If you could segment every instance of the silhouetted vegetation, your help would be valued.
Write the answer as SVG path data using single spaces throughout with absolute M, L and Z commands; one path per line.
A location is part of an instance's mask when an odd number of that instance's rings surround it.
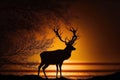
M 53 38 L 49 39 L 46 36 L 46 34 L 48 34 L 45 29 L 51 27 L 49 26 L 53 26 L 54 21 L 59 20 L 60 20 L 67 23 L 69 17 L 72 15 L 68 16 L 67 14 L 66 18 L 64 14 L 68 13 L 69 5 L 75 1 L 71 0 L 67 0 L 65 1 L 63 0 L 63 2 L 54 0 L 42 0 L 32 1 L 28 0 L 24 1 L 25 0 L 21 0 L 19 1 L 1 1 L 0 4 L 0 62 L 7 63 L 24 61 L 28 61 L 26 59 L 30 56 L 45 50 L 50 47 L 53 41 Z M 40 36 L 40 40 L 37 39 L 36 34 Z M 21 59 L 22 57 L 22 61 Z

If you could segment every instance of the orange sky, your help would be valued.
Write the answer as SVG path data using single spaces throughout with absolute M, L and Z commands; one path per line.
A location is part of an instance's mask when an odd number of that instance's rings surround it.
M 116 4 L 108 4 L 106 1 L 104 4 L 98 3 L 80 3 L 79 1 L 75 3 L 71 6 L 71 11 L 73 15 L 79 16 L 79 19 L 72 18 L 71 20 L 71 24 L 79 29 L 79 35 L 80 37 L 75 46 L 76 47 L 76 51 L 73 51 L 72 54 L 71 58 L 68 61 L 88 62 L 120 62 L 119 55 L 120 57 L 119 44 L 119 35 L 118 37 L 119 31 L 119 27 L 118 29 L 119 24 L 117 22 L 117 16 L 119 15 L 115 15 L 116 13 L 110 13 L 110 8 L 111 10 L 111 11 L 115 11 L 117 12 L 117 6 L 114 5 Z M 52 30 L 51 31 L 49 27 L 47 30 L 48 34 L 47 36 L 50 38 L 55 37 L 54 42 L 52 45 L 52 47 L 47 50 L 50 50 L 62 49 L 65 47 L 64 43 L 60 42 L 60 40 L 56 37 L 55 36 Z M 63 33 L 63 40 L 67 35 L 67 37 L 71 37 L 71 35 L 70 33 L 66 31 L 65 26 L 62 26 L 61 30 Z M 36 55 L 37 58 L 31 58 L 31 60 L 38 59 L 36 60 L 38 63 L 39 59 L 38 55 Z M 109 7 L 107 7 L 108 5 Z M 111 5 L 112 7 L 110 7 Z
M 74 45 L 76 48 L 76 50 L 72 52 L 72 54 L 71 58 L 66 61 L 69 62 L 75 62 L 73 61 L 78 62 L 119 62 L 118 59 L 119 58 L 114 58 L 118 56 L 117 55 L 113 56 L 107 56 L 105 58 L 103 52 L 102 54 L 100 53 L 104 51 L 99 51 L 102 49 L 99 49 L 99 45 L 103 43 L 99 43 L 98 41 L 99 40 L 95 38 L 93 34 L 95 33 L 91 32 L 92 31 L 88 29 L 90 28 L 84 29 L 85 26 L 83 24 L 83 26 L 79 24 L 82 27 L 78 28 L 79 36 L 81 37 L 77 40 L 75 45 Z M 63 49 L 65 48 L 65 44 L 62 42 L 56 37 L 55 36 L 54 32 L 49 28 L 47 29 L 45 30 L 47 30 L 48 38 L 50 38 L 55 37 L 54 42 L 51 46 L 52 47 L 47 50 L 49 51 L 59 49 Z M 65 37 L 71 38 L 70 37 L 72 36 L 71 32 L 69 32 L 63 25 L 61 28 L 62 34 L 62 38 L 65 39 Z M 37 54 L 33 56 L 30 59 L 30 61 L 34 62 L 35 61 L 40 62 L 40 59 L 39 54 Z M 113 58 L 111 61 L 111 57 Z M 105 56 L 107 54 L 106 52 Z
M 68 12 L 63 10 L 64 13 L 61 15 L 67 17 L 68 15 L 68 20 L 69 20 L 73 27 L 77 27 L 78 29 L 79 35 L 80 37 L 78 41 L 77 39 L 77 44 L 75 45 L 76 49 L 76 50 L 72 52 L 72 56 L 71 57 L 68 61 L 88 62 L 120 62 L 120 57 L 119 59 L 120 53 L 120 36 L 119 38 L 120 31 L 119 24 L 120 26 L 119 20 L 120 18 L 119 13 L 120 15 L 119 8 L 119 4 L 116 2 L 106 1 L 94 2 L 90 1 L 86 2 L 77 0 L 78 1 L 75 1 L 71 4 L 70 4 L 69 8 L 65 6 L 65 3 L 57 2 L 60 4 L 62 4 L 61 8 L 62 8 L 69 11 Z M 52 21 L 50 22 L 48 21 L 53 20 L 54 23 L 54 14 L 50 13 L 46 8 L 48 4 L 53 10 L 55 9 L 61 12 L 62 12 L 58 6 L 54 8 L 55 5 L 52 5 L 55 3 L 50 4 L 45 2 L 46 5 L 37 5 L 33 4 L 33 9 L 30 4 L 24 5 L 19 5 L 17 6 L 16 4 L 2 5 L 3 7 L 3 13 L 1 14 L 1 18 L 2 24 L 6 24 L 1 28 L 1 37 L 2 35 L 1 42 L 1 50 L 3 50 L 3 54 L 7 54 L 6 49 L 10 49 L 12 50 L 11 46 L 12 42 L 16 42 L 10 38 L 14 37 L 19 41 L 18 39 L 22 40 L 22 34 L 23 36 L 25 31 L 27 35 L 32 32 L 30 31 L 36 31 L 37 38 L 40 39 L 40 37 L 44 34 L 43 30 L 44 31 L 48 38 L 52 39 L 54 36 L 54 41 L 50 48 L 47 50 L 51 50 L 62 49 L 65 47 L 64 43 L 60 42 L 60 40 L 56 37 L 55 36 L 53 32 L 50 28 L 49 25 Z M 61 30 L 63 33 L 62 38 L 63 36 L 63 40 L 66 37 L 71 37 L 71 33 L 65 29 L 66 26 L 62 24 L 61 26 Z M 39 53 L 29 57 L 27 61 L 34 62 L 40 62 L 40 59 L 39 54 L 41 53 Z M 45 10 L 41 11 L 40 6 L 44 6 Z M 12 8 L 12 6 L 16 6 L 16 7 L 15 12 Z M 52 16 L 50 20 L 45 17 L 48 16 L 46 17 Z M 30 11 L 29 12 L 28 7 L 31 7 Z M 59 17 L 61 20 L 61 16 L 57 16 L 59 20 Z M 8 36 L 8 39 L 5 38 L 5 41 L 4 38 L 4 37 Z M 72 2 L 67 1 L 66 3 L 70 3 Z M 47 12 L 48 11 L 50 15 L 47 15 Z M 17 13 L 16 9 L 19 9 Z M 18 32 L 16 31 L 22 31 L 20 32 L 16 33 Z M 9 10 L 9 6 L 11 6 L 10 8 Z M 8 9 L 5 8 L 8 7 Z M 69 14 L 69 15 L 66 14 L 70 13 Z M 41 23 L 43 22 L 44 24 Z M 6 45 L 3 44 L 8 44 Z

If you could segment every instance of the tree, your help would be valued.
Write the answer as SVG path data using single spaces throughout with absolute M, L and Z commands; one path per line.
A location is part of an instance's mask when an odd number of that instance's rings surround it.
M 69 9 L 70 5 L 75 1 L 72 0 L 62 1 L 49 0 L 49 3 L 48 0 L 41 0 L 34 3 L 28 1 L 24 2 L 23 1 L 17 2 L 13 2 L 16 4 L 1 5 L 0 22 L 0 43 L 0 60 L 4 62 L 15 61 L 15 58 L 13 58 L 17 56 L 19 58 L 16 58 L 18 62 L 20 58 L 25 59 L 28 57 L 34 54 L 35 53 L 37 53 L 47 49 L 52 43 L 54 38 L 49 39 L 46 37 L 47 36 L 40 33 L 45 33 L 45 28 L 52 27 L 62 23 L 68 26 L 72 25 L 70 23 L 70 18 L 72 17 L 71 13 Z M 37 40 L 35 36 L 36 32 L 40 34 L 41 39 L 39 40 Z M 10 3 L 9 1 L 8 3 Z M 38 3 L 40 4 L 37 4 Z

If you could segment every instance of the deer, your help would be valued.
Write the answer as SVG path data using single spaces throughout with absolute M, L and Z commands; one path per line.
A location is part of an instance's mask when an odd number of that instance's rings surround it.
M 71 52 L 74 50 L 76 50 L 75 46 L 74 48 L 73 45 L 77 39 L 78 36 L 76 35 L 77 31 L 77 29 L 74 29 L 73 27 L 69 29 L 67 29 L 71 32 L 72 32 L 73 35 L 71 39 L 70 40 L 66 37 L 64 41 L 61 37 L 60 28 L 53 28 L 53 30 L 56 35 L 59 39 L 61 41 L 64 43 L 65 43 L 66 47 L 64 49 L 60 49 L 52 51 L 45 51 L 40 54 L 41 60 L 41 62 L 39 66 L 38 67 L 38 77 L 40 72 L 41 66 L 43 71 L 43 72 L 46 79 L 48 79 L 46 73 L 45 74 L 45 69 L 50 65 L 56 65 L 57 72 L 56 73 L 56 78 L 58 78 L 58 67 L 60 72 L 60 77 L 62 77 L 62 69 L 61 69 L 63 62 L 71 57 Z

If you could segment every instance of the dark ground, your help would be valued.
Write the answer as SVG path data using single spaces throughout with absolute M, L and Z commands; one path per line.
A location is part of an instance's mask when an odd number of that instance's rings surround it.
M 27 75 L 21 76 L 9 75 L 0 75 L 0 80 L 47 80 L 45 78 L 39 77 L 36 75 Z M 51 80 L 71 80 L 63 77 L 62 78 L 54 79 L 48 79 Z
M 116 72 L 116 73 L 110 75 L 102 76 L 97 76 L 87 80 L 120 80 L 120 72 Z
M 43 78 L 39 77 L 36 75 L 26 75 L 22 76 L 8 75 L 0 75 L 0 80 L 46 80 Z M 118 72 L 110 75 L 102 76 L 97 76 L 86 80 L 120 80 L 120 72 Z M 70 79 L 62 77 L 63 78 L 53 79 L 48 79 L 51 80 L 70 80 Z M 82 79 L 77 79 L 80 80 Z

